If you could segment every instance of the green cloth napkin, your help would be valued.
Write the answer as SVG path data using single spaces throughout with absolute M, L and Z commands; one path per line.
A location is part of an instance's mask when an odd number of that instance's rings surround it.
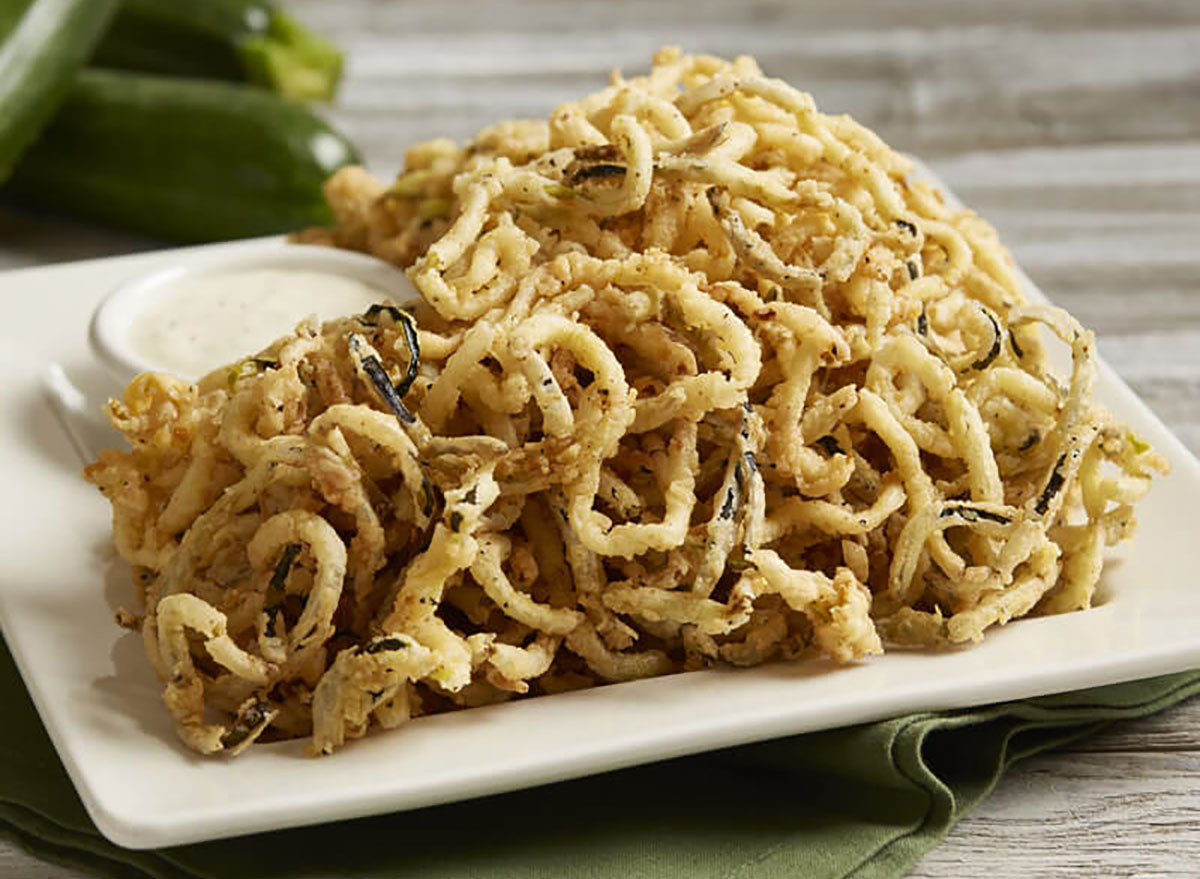
M 339 877 L 354 879 L 539 879 L 649 878 L 754 879 L 777 877 L 880 879 L 900 876 L 990 791 L 1005 768 L 1020 758 L 1085 736 L 1112 720 L 1144 716 L 1200 692 L 1200 671 L 970 710 L 916 714 L 867 725 L 771 741 L 473 801 L 320 826 L 146 852 L 124 850 L 103 840 L 90 822 L 43 729 L 6 647 L 0 642 L 0 832 L 45 859 L 77 865 L 102 877 L 208 879 Z

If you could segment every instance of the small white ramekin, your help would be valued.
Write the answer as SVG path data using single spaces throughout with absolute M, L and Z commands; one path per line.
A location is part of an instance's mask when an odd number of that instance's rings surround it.
M 328 247 L 288 243 L 280 237 L 253 241 L 178 250 L 178 263 L 135 278 L 116 287 L 101 300 L 93 314 L 89 330 L 89 345 L 107 371 L 124 384 L 142 372 L 164 368 L 163 364 L 153 363 L 138 355 L 128 343 L 129 331 L 139 314 L 183 280 L 203 275 L 255 269 L 283 269 L 315 272 L 351 278 L 377 288 L 398 303 L 415 298 L 415 290 L 403 272 L 390 264 L 360 253 Z M 306 315 L 298 312 L 294 320 L 302 320 Z M 200 376 L 181 376 L 192 380 Z

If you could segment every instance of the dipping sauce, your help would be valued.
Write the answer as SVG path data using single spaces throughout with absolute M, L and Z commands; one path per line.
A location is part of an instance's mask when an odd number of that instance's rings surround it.
M 281 336 L 291 333 L 300 320 L 315 314 L 320 321 L 365 311 L 370 305 L 390 299 L 388 293 L 356 279 L 333 273 L 284 269 L 255 269 L 201 274 L 178 281 L 142 311 L 129 326 L 127 342 L 136 354 L 159 368 L 185 377 L 198 378 L 218 367 L 254 354 Z

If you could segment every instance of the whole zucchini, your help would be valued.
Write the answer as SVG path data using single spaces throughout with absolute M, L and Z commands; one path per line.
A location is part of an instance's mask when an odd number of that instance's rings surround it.
M 335 94 L 342 67 L 342 55 L 335 46 L 265 0 L 125 0 L 92 59 L 97 66 L 148 73 L 253 83 L 293 98 L 328 100 Z
M 112 16 L 118 0 L 0 0 L 0 183 L 7 177 L 16 161 L 35 139 L 58 108 L 76 73 L 91 53 Z
M 250 86 L 85 69 L 80 72 L 57 117 L 17 167 L 5 191 L 24 203 L 177 242 L 204 242 L 290 231 L 331 221 L 322 194 L 322 182 L 339 166 L 359 161 L 352 145 L 304 106 Z

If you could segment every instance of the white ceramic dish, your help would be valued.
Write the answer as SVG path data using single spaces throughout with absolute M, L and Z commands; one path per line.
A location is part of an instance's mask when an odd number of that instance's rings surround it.
M 324 760 L 305 760 L 301 742 L 256 746 L 235 760 L 198 758 L 177 742 L 137 636 L 119 631 L 110 620 L 114 606 L 133 601 L 125 569 L 111 560 L 107 504 L 79 478 L 79 460 L 40 387 L 47 363 L 56 362 L 87 397 L 106 387 L 87 346 L 89 314 L 106 292 L 121 282 L 198 260 L 252 257 L 262 241 L 126 257 L 16 272 L 0 277 L 0 324 L 6 336 L 0 361 L 0 485 L 5 486 L 3 527 L 0 531 L 0 624 L 50 734 L 92 818 L 107 837 L 130 848 L 155 847 L 410 808 L 514 789 L 738 743 L 884 718 L 908 711 L 958 707 L 1109 683 L 1200 666 L 1200 590 L 1195 588 L 1194 546 L 1200 534 L 1191 510 L 1200 491 L 1200 465 L 1106 366 L 1096 391 L 1112 410 L 1172 460 L 1174 470 L 1138 509 L 1141 525 L 1134 543 L 1109 559 L 1095 608 L 1087 612 L 1015 622 L 973 649 L 951 652 L 899 652 L 841 669 L 823 661 L 687 674 L 419 719 L 399 732 L 368 736 Z
M 291 245 L 277 239 L 267 239 L 250 248 L 214 247 L 193 250 L 187 260 L 176 262 L 119 284 L 103 298 L 93 315 L 89 328 L 89 340 L 96 355 L 113 376 L 124 384 L 141 372 L 163 367 L 144 358 L 130 342 L 129 331 L 137 316 L 161 296 L 169 295 L 175 285 L 200 275 L 218 275 L 246 269 L 284 269 L 345 276 L 380 290 L 397 300 L 409 299 L 416 293 L 405 275 L 380 260 L 355 252 L 324 247 Z M 306 316 L 300 312 L 293 317 L 297 322 Z

